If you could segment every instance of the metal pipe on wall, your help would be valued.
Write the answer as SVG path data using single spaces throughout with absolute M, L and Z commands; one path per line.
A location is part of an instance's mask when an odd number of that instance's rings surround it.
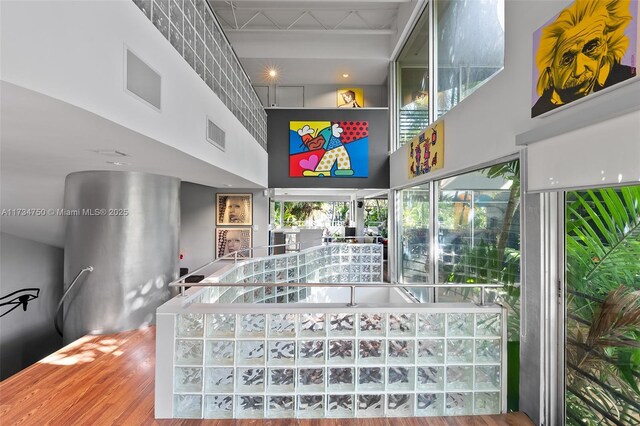
M 178 278 L 179 230 L 180 226 L 179 179 L 170 177 L 136 172 L 102 171 L 86 171 L 69 174 L 66 179 L 64 204 L 66 220 L 64 268 L 64 282 L 68 285 L 72 277 L 86 265 L 92 265 L 95 270 L 74 288 L 64 304 L 63 323 L 64 342 L 68 343 L 86 334 L 103 334 L 133 329 L 155 322 L 155 309 L 171 297 L 167 284 Z

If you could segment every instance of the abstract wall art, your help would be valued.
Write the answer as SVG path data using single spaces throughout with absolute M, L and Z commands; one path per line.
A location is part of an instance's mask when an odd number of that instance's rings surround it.
M 289 137 L 289 177 L 351 177 L 360 178 L 368 176 L 368 159 L 369 127 L 367 121 L 290 121 Z
M 408 156 L 408 170 L 409 178 L 413 178 L 443 167 L 444 161 L 444 120 L 433 124 L 428 128 L 413 139 L 409 145 Z

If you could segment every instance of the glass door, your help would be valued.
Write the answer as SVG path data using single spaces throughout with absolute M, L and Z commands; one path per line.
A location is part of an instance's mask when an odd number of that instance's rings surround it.
M 567 192 L 565 196 L 565 274 L 564 311 L 565 317 L 564 388 L 565 424 L 570 425 L 640 425 L 640 185 L 615 188 L 606 188 Z

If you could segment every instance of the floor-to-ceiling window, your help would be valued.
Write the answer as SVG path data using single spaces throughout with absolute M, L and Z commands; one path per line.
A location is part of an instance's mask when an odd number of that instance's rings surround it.
M 486 300 L 499 302 L 508 308 L 508 409 L 518 409 L 518 393 L 520 320 L 520 165 L 519 160 L 512 160 L 474 171 L 457 175 L 407 188 L 398 192 L 398 276 L 398 281 L 407 284 L 440 284 L 463 285 L 458 288 L 444 289 L 434 292 L 424 288 L 408 288 L 409 292 L 421 301 L 453 302 L 480 301 L 479 291 L 474 284 L 498 284 L 503 286 L 496 290 L 485 290 Z
M 400 276 L 399 281 L 406 284 L 426 284 L 432 282 L 430 271 L 430 195 L 429 184 L 415 186 L 402 190 L 399 195 L 399 206 L 400 217 L 398 233 L 399 239 L 398 248 L 400 252 L 398 259 Z M 412 289 L 413 294 L 421 300 L 427 300 L 428 292 L 424 289 Z
M 628 187 L 572 191 L 565 194 L 565 254 L 566 258 L 565 307 L 564 397 L 566 425 L 640 425 L 640 185 Z

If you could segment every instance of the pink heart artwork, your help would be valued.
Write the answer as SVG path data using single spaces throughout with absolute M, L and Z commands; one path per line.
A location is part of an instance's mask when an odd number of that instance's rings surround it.
M 312 155 L 307 159 L 303 159 L 299 161 L 299 165 L 304 169 L 309 170 L 314 170 L 317 165 L 319 161 L 317 155 Z

